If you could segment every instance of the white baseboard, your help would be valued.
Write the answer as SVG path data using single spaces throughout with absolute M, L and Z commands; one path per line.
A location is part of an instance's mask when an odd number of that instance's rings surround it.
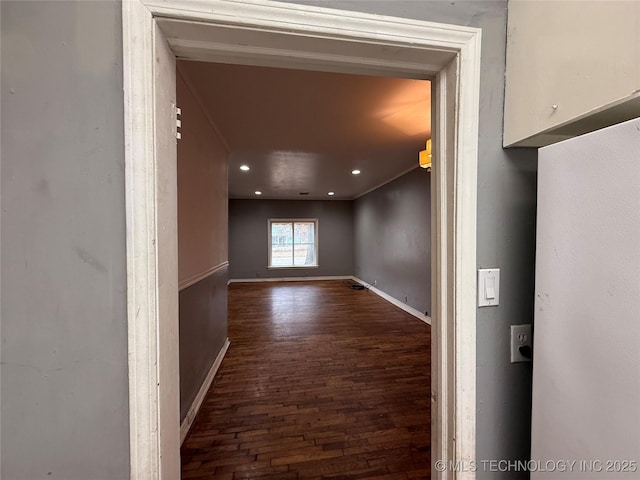
M 431 317 L 426 315 L 414 308 L 410 306 L 403 303 L 397 299 L 382 291 L 370 285 L 358 278 L 352 275 L 351 279 L 366 286 L 369 290 L 382 298 L 408 313 L 414 316 L 427 324 L 431 325 Z
M 182 445 L 188 433 L 203 402 L 207 392 L 215 376 L 230 345 L 228 337 L 216 358 L 191 406 L 180 427 L 180 444 Z
M 236 283 L 244 283 L 267 282 L 297 281 L 312 281 L 335 280 L 351 280 L 354 278 L 351 276 L 316 276 L 312 277 L 283 277 L 275 278 L 263 277 L 244 279 L 230 279 L 227 284 Z
M 401 302 L 397 299 L 382 291 L 368 284 L 357 277 L 353 276 L 316 276 L 314 277 L 288 277 L 270 278 L 264 277 L 244 279 L 229 279 L 227 284 L 236 283 L 276 282 L 291 281 L 311 281 L 334 280 L 353 280 L 366 286 L 371 291 L 382 298 L 431 326 L 431 318 L 414 308 Z

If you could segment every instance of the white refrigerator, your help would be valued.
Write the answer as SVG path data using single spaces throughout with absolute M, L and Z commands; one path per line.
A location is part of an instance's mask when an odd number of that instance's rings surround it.
M 533 374 L 531 476 L 532 480 L 549 479 L 640 479 L 640 118 L 539 149 L 536 271 Z

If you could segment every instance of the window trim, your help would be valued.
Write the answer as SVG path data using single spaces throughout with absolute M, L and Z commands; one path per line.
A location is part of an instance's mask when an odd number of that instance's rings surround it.
M 312 269 L 319 268 L 319 222 L 318 218 L 270 218 L 267 220 L 268 240 L 267 248 L 268 250 L 268 259 L 267 268 L 268 270 L 297 269 Z M 315 259 L 316 261 L 314 265 L 272 266 L 272 223 L 301 223 L 304 222 L 314 222 L 314 239 Z

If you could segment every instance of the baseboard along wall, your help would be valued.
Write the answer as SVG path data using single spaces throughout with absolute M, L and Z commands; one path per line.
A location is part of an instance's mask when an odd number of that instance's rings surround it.
M 386 293 L 368 284 L 355 276 L 325 276 L 323 277 L 296 277 L 274 278 L 240 279 L 233 279 L 228 281 L 228 283 L 264 282 L 287 281 L 311 281 L 334 280 L 352 280 L 365 286 L 368 290 L 413 316 L 426 323 L 431 325 L 431 318 L 414 308 L 407 305 Z M 218 370 L 230 345 L 228 337 L 211 367 L 200 389 L 180 426 L 180 442 L 183 443 L 191 427 Z
M 262 277 L 243 279 L 230 279 L 227 284 L 236 283 L 245 283 L 268 282 L 298 281 L 312 281 L 335 280 L 351 280 L 355 277 L 351 276 L 315 276 L 311 277 Z
M 180 429 L 180 444 L 182 445 L 191 427 L 208 391 L 230 345 L 229 339 L 227 338 L 211 367 L 184 419 L 181 424 Z
M 404 303 L 399 300 L 367 283 L 355 276 L 317 276 L 315 277 L 291 277 L 269 278 L 232 279 L 228 280 L 228 284 L 235 283 L 276 282 L 287 281 L 311 281 L 334 280 L 352 280 L 363 285 L 372 292 L 406 312 L 426 323 L 431 325 L 431 318 L 414 308 Z
M 386 293 L 382 291 L 354 276 L 350 278 L 363 285 L 372 292 L 394 305 L 415 317 L 428 324 L 431 325 L 431 317 L 426 315 L 414 308 L 406 304 Z

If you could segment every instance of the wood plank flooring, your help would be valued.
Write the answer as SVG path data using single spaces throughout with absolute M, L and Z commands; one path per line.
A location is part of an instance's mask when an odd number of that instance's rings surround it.
M 207 478 L 224 479 L 330 479 L 334 480 L 377 479 L 430 479 L 430 327 L 368 291 L 353 291 L 342 281 L 316 282 L 299 282 L 231 284 L 229 288 L 229 336 L 231 345 L 181 451 L 183 479 Z

